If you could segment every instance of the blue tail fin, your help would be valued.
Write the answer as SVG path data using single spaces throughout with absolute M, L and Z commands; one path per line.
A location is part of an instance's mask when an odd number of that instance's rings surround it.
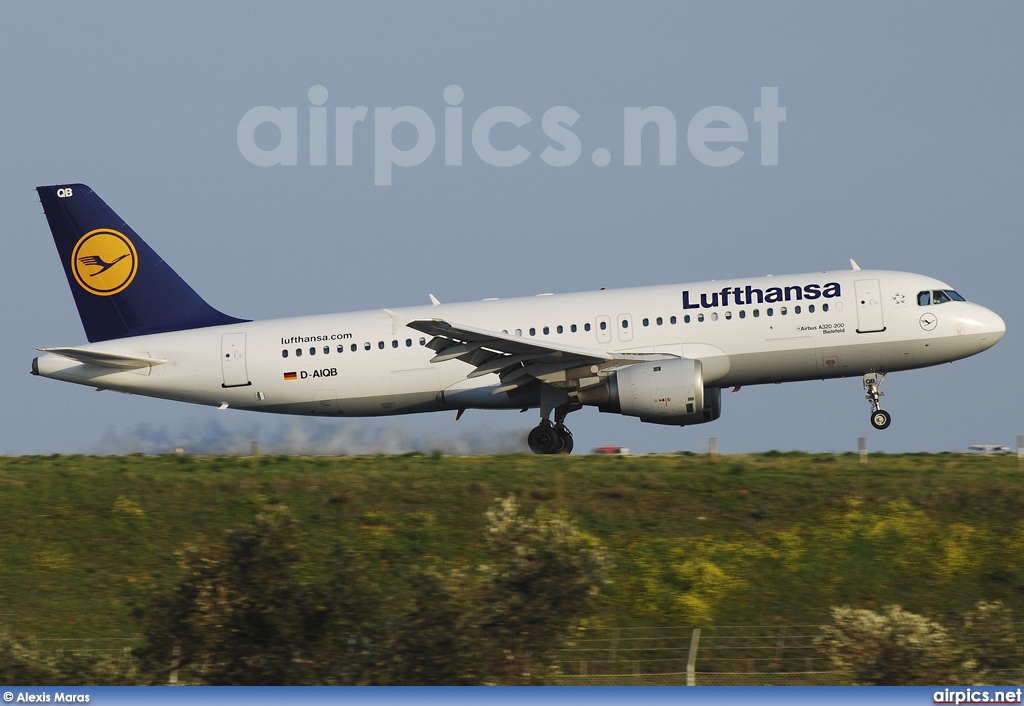
M 246 321 L 222 314 L 208 304 L 123 221 L 92 189 L 82 184 L 37 187 L 37 191 L 47 219 L 88 339 L 93 342 L 146 334 L 206 327 Z

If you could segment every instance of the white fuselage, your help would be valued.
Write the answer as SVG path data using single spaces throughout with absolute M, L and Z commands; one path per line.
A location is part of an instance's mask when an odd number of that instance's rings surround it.
M 489 393 L 499 385 L 495 374 L 466 379 L 473 366 L 456 359 L 430 364 L 436 352 L 425 345 L 431 338 L 398 323 L 394 313 L 413 319 L 439 319 L 534 340 L 612 352 L 665 353 L 702 361 L 705 386 L 718 388 L 787 381 L 844 377 L 925 367 L 974 355 L 997 343 L 1006 329 L 998 314 L 965 300 L 920 305 L 918 293 L 952 289 L 934 278 L 901 272 L 855 270 L 554 295 L 405 308 L 389 313 L 381 310 L 269 320 L 110 340 L 77 348 L 164 361 L 127 370 L 89 364 L 54 353 L 41 354 L 32 367 L 38 375 L 100 388 L 195 403 L 277 413 L 370 416 L 474 407 L 521 407 L 523 401 Z

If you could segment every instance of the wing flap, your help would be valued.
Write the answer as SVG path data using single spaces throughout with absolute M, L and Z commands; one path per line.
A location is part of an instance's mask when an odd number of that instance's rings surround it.
M 445 321 L 441 319 L 402 320 L 405 326 L 433 336 L 427 346 L 438 353 L 430 362 L 437 363 L 456 359 L 474 366 L 467 375 L 467 379 L 494 373 L 498 374 L 501 382 L 493 394 L 508 392 L 539 381 L 561 387 L 578 387 L 582 379 L 591 379 L 613 368 L 638 362 L 667 360 L 679 357 L 668 353 L 618 353 L 571 345 L 560 342 L 515 336 L 504 333 Z M 393 312 L 389 312 L 397 324 L 400 319 Z

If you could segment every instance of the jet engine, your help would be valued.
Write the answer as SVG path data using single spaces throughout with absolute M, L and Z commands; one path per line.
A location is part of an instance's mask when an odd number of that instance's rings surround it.
M 721 413 L 721 390 L 717 388 L 704 388 L 702 365 L 699 360 L 681 358 L 663 361 L 639 363 L 627 366 L 614 372 L 600 385 L 578 391 L 580 404 L 597 406 L 600 411 L 638 417 L 643 422 L 682 426 L 705 423 L 717 419 Z

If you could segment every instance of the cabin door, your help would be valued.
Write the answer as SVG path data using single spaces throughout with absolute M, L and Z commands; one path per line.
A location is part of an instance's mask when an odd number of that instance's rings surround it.
M 855 288 L 857 303 L 857 310 L 858 320 L 857 333 L 863 333 L 880 332 L 885 330 L 883 319 L 879 282 L 877 279 L 855 281 Z
M 223 388 L 245 386 L 251 384 L 248 377 L 245 353 L 246 343 L 246 333 L 227 333 L 222 335 L 222 347 L 221 356 L 223 380 Z

